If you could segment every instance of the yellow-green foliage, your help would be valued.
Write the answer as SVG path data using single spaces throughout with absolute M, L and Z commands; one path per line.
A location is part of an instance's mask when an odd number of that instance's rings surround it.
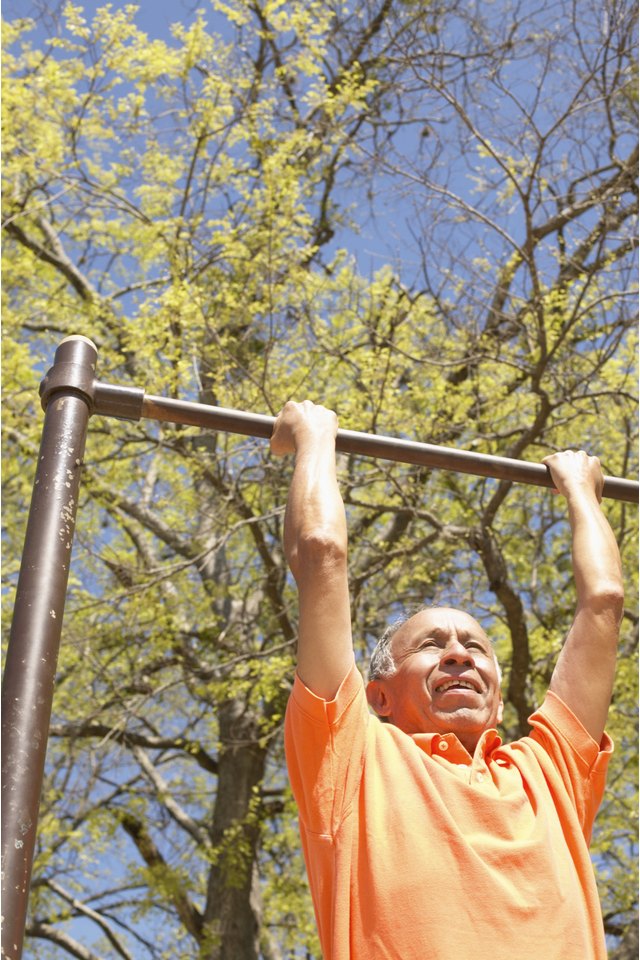
M 36 388 L 64 335 L 85 334 L 98 344 L 100 379 L 172 397 L 275 415 L 287 399 L 311 399 L 335 408 L 344 427 L 536 461 L 566 445 L 598 452 L 608 474 L 634 476 L 636 469 L 636 327 L 629 308 L 628 173 L 593 136 L 614 114 L 622 125 L 628 111 L 628 75 L 622 71 L 608 111 L 576 69 L 577 103 L 567 105 L 562 143 L 539 133 L 543 119 L 517 114 L 513 100 L 502 127 L 498 110 L 462 98 L 487 90 L 505 95 L 500 70 L 471 77 L 463 91 L 428 70 L 439 27 L 432 5 L 393 0 L 380 16 L 371 4 L 218 0 L 159 40 L 136 26 L 136 6 L 104 6 L 92 16 L 66 3 L 55 38 L 43 40 L 28 21 L 5 24 L 3 70 L 3 249 L 4 615 L 9 620 L 42 419 Z M 281 731 L 293 670 L 297 624 L 296 594 L 280 547 L 290 464 L 271 459 L 265 441 L 148 420 L 125 422 L 96 416 L 91 421 L 57 683 L 36 867 L 35 916 L 73 933 L 74 899 L 95 909 L 134 955 L 146 937 L 160 956 L 214 958 L 239 910 L 252 908 L 264 956 L 320 956 L 284 763 Z M 434 600 L 468 607 L 488 626 L 504 669 L 505 737 L 522 732 L 524 710 L 541 699 L 574 609 L 568 532 L 563 504 L 549 492 L 466 475 L 341 456 L 338 465 L 350 526 L 350 569 L 356 654 L 364 670 L 374 639 L 401 608 Z M 609 503 L 605 508 L 621 545 L 628 595 L 610 729 L 618 745 L 593 847 L 605 912 L 625 927 L 634 916 L 637 662 L 637 514 L 634 506 Z M 399 197 L 409 205 L 400 259 L 363 270 L 370 199 L 385 219 Z M 518 625 L 525 629 L 527 669 L 518 697 L 509 693 Z M 437 166 L 457 168 L 461 144 L 472 144 L 462 186 Z M 481 546 L 488 533 L 504 567 L 498 583 Z M 526 37 L 495 45 L 511 70 L 511 43 L 534 57 Z M 505 587 L 522 603 L 522 624 L 506 609 Z M 95 952 L 113 950 L 103 928 L 96 931 Z M 435 136 L 424 125 L 426 115 L 446 118 Z M 469 43 L 494 35 L 469 25 Z M 587 114 L 593 127 L 574 127 Z

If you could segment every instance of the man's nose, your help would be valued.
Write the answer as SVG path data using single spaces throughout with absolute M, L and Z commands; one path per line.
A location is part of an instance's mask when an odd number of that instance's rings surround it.
M 444 665 L 463 664 L 474 665 L 472 653 L 458 640 L 453 640 L 444 648 L 441 661 Z

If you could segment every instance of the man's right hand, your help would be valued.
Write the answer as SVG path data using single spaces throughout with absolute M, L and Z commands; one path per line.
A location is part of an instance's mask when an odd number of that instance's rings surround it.
M 584 451 L 565 450 L 548 456 L 542 461 L 549 469 L 557 491 L 569 501 L 577 496 L 581 497 L 594 495 L 599 503 L 602 499 L 602 491 L 604 483 L 604 478 L 600 463 L 597 457 L 591 456 Z
M 338 421 L 335 413 L 321 405 L 306 400 L 300 403 L 288 400 L 276 419 L 270 442 L 271 452 L 276 456 L 283 456 L 297 452 L 299 448 L 309 441 L 316 443 L 323 438 L 334 440 L 337 432 Z

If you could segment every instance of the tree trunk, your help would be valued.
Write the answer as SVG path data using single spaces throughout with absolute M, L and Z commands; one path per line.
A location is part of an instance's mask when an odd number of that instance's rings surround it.
M 240 698 L 222 702 L 219 708 L 220 740 L 218 787 L 211 833 L 215 854 L 209 877 L 201 960 L 259 960 L 260 906 L 255 883 L 257 846 L 259 835 L 258 787 L 264 775 L 266 752 L 259 742 L 257 718 Z

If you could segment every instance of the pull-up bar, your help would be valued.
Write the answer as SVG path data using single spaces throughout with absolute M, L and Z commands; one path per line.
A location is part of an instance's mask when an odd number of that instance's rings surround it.
M 386 436 L 338 429 L 335 448 L 339 452 L 460 472 L 480 476 L 552 488 L 553 484 L 549 470 L 542 464 Z M 268 439 L 272 436 L 275 417 L 147 394 L 142 389 L 103 384 L 94 379 L 92 386 L 92 413 L 133 420 L 146 419 L 201 427 L 212 430 Z M 605 476 L 603 497 L 631 502 L 639 502 L 639 482 Z M 57 388 L 58 375 L 55 366 L 47 375 L 41 386 L 43 405 Z M 62 376 L 69 376 L 67 364 Z
M 2 797 L 3 908 L 2 953 L 10 960 L 21 958 L 47 741 L 80 483 L 80 474 L 89 417 L 94 414 L 134 420 L 146 418 L 269 439 L 275 421 L 273 417 L 148 395 L 142 389 L 103 384 L 96 380 L 97 347 L 85 337 L 68 337 L 58 346 L 53 365 L 39 388 L 45 417 L 21 564 L 2 687 Z M 342 452 L 549 487 L 554 486 L 545 465 L 376 435 L 339 429 L 336 446 Z M 606 477 L 603 496 L 631 502 L 638 502 L 638 482 Z
M 448 470 L 452 471 L 552 488 L 554 485 L 547 467 L 542 464 L 379 435 L 339 429 L 336 440 L 336 448 L 339 452 Z M 213 430 L 269 439 L 272 433 L 275 417 L 216 407 L 145 394 L 141 399 L 141 417 L 163 421 L 203 427 Z M 638 503 L 639 482 L 607 476 L 604 482 L 603 497 Z

